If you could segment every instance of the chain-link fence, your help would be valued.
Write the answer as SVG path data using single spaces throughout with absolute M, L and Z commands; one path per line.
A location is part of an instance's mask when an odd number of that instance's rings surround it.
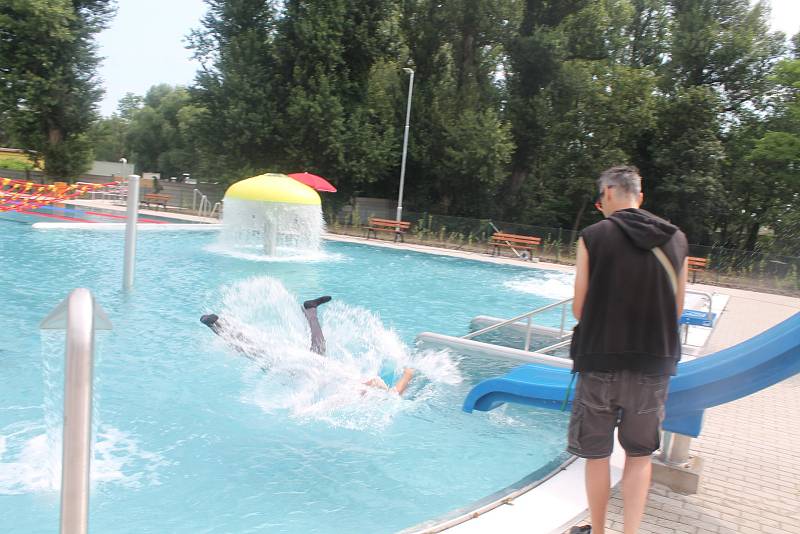
M 578 233 L 570 229 L 543 227 L 483 219 L 475 219 L 414 212 L 403 212 L 403 220 L 411 223 L 410 230 L 404 234 L 405 242 L 482 253 L 491 253 L 493 249 L 489 242 L 491 235 L 497 231 L 541 238 L 541 245 L 534 248 L 534 256 L 549 262 L 574 264 Z M 738 250 L 715 246 L 690 245 L 690 255 L 707 259 L 707 269 L 690 273 L 690 281 L 717 285 L 800 295 L 800 258 L 772 255 L 758 252 Z M 369 218 L 375 214 L 363 214 L 353 211 L 348 213 L 326 213 L 325 217 L 329 232 L 365 237 Z M 502 254 L 514 257 L 522 249 L 513 250 L 509 247 L 502 247 Z M 378 236 L 384 239 L 394 239 L 391 231 Z

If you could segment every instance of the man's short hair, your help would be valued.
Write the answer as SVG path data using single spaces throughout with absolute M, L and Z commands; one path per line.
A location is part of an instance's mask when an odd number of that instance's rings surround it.
M 621 194 L 632 197 L 637 198 L 641 192 L 641 177 L 638 169 L 634 166 L 614 166 L 602 172 L 597 181 L 598 191 L 601 194 L 606 187 L 612 187 L 618 189 Z

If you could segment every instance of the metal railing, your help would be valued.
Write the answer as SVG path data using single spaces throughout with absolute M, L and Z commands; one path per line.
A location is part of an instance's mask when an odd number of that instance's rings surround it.
M 487 253 L 489 240 L 495 231 L 492 224 L 504 232 L 541 238 L 541 245 L 534 248 L 534 255 L 544 261 L 573 264 L 575 260 L 579 233 L 576 229 L 529 225 L 520 223 L 442 215 L 404 210 L 402 219 L 412 224 L 404 235 L 406 243 L 428 245 L 472 252 Z M 755 290 L 768 290 L 796 295 L 800 293 L 800 256 L 790 247 L 772 247 L 763 251 L 751 251 L 732 249 L 720 244 L 708 245 L 690 244 L 689 256 L 707 258 L 708 269 L 697 273 L 697 283 L 736 287 Z M 329 232 L 360 236 L 363 232 L 363 227 L 370 216 L 393 218 L 392 211 L 357 206 L 348 210 L 334 211 L 330 209 L 325 211 L 326 224 Z
M 210 218 L 215 216 L 221 208 L 221 202 L 216 202 L 213 207 L 207 195 L 203 194 L 199 189 L 193 189 L 192 198 L 192 211 L 196 213 L 196 215 Z M 199 197 L 199 203 L 197 202 Z
M 460 337 L 463 339 L 471 339 L 478 336 L 517 322 L 523 319 L 527 319 L 525 343 L 524 350 L 529 351 L 532 332 L 532 317 L 546 311 L 560 306 L 562 307 L 559 334 L 559 343 L 541 350 L 537 350 L 537 352 L 544 352 L 544 350 L 554 350 L 567 345 L 569 341 L 563 341 L 566 321 L 566 305 L 572 302 L 573 297 L 547 305 L 495 324 L 472 332 Z M 566 334 L 571 337 L 571 333 Z
M 81 534 L 87 532 L 90 483 L 92 396 L 93 382 L 94 342 L 96 330 L 110 330 L 112 325 L 102 308 L 95 301 L 90 291 L 84 288 L 76 288 L 39 324 L 41 329 L 66 330 L 66 351 L 63 429 L 60 528 L 61 534 Z
M 215 217 L 219 218 L 221 214 L 221 210 L 222 204 L 221 202 L 216 202 L 210 212 L 208 216 L 209 217 L 211 218 Z

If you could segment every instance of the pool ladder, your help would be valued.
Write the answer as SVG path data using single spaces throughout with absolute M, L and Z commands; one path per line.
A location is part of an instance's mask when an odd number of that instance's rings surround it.
M 221 202 L 217 202 L 212 206 L 207 196 L 197 189 L 194 188 L 192 198 L 192 211 L 196 212 L 196 215 L 211 218 L 217 216 L 218 218 L 221 208 Z M 197 199 L 200 199 L 198 204 Z
M 524 350 L 529 352 L 533 326 L 533 317 L 556 307 L 561 307 L 561 317 L 558 337 L 559 341 L 554 344 L 535 351 L 544 354 L 569 345 L 571 340 L 572 333 L 570 332 L 565 335 L 565 329 L 567 305 L 572 302 L 575 298 L 569 298 L 533 310 L 475 331 L 461 337 L 461 339 L 470 339 L 508 325 L 514 324 L 524 319 L 526 320 L 526 332 Z
M 490 325 L 459 337 L 430 332 L 420 333 L 417 337 L 418 343 L 450 348 L 466 355 L 487 356 L 523 362 L 544 364 L 562 368 L 571 368 L 571 360 L 551 354 L 558 349 L 568 346 L 573 333 L 566 328 L 566 317 L 568 304 L 572 302 L 573 298 L 568 298 L 524 313 L 506 320 L 481 316 L 475 318 L 472 322 L 490 322 Z M 477 341 L 473 338 L 509 325 L 519 331 L 524 329 L 525 338 L 524 349 L 514 348 L 494 343 Z M 559 328 L 537 326 L 532 323 L 535 316 L 561 306 L 561 319 Z M 534 332 L 539 332 L 557 341 L 541 349 L 531 350 L 531 339 Z

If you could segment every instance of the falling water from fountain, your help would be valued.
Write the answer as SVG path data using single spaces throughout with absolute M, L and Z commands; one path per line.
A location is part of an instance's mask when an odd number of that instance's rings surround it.
M 261 253 L 273 257 L 305 256 L 319 252 L 321 248 L 321 237 L 324 227 L 319 195 L 309 187 L 284 175 L 266 174 L 238 182 L 230 187 L 225 194 L 223 224 L 221 242 L 224 247 L 248 253 Z

